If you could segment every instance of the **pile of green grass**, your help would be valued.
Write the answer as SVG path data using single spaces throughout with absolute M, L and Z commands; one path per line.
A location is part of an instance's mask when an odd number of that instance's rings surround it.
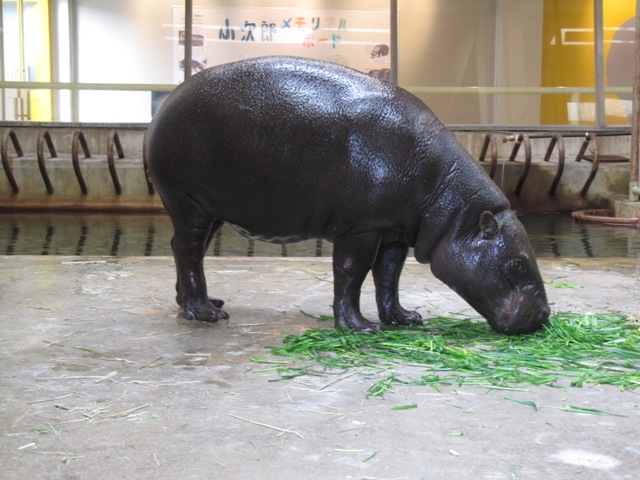
M 288 361 L 278 362 L 254 359 L 258 361 L 273 363 L 281 378 L 291 378 L 303 375 L 341 374 L 352 369 L 391 371 L 398 364 L 424 367 L 424 373 L 417 378 L 407 380 L 399 378 L 393 373 L 375 383 L 369 391 L 369 396 L 382 395 L 396 384 L 429 385 L 437 389 L 439 385 L 473 385 L 509 389 L 525 384 L 558 386 L 592 384 L 613 384 L 624 390 L 640 387 L 640 327 L 624 315 L 559 313 L 552 316 L 548 325 L 535 334 L 512 337 L 494 333 L 486 323 L 454 318 L 433 318 L 426 320 L 424 328 L 393 329 L 370 335 L 331 329 L 311 330 L 302 334 L 286 336 L 282 346 L 269 348 L 272 354 L 292 358 Z

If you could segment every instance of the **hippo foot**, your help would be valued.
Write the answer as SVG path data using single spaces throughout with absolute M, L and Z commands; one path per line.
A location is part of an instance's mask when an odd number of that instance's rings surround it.
M 354 317 L 352 318 L 336 320 L 336 328 L 343 329 L 352 330 L 358 333 L 362 333 L 373 334 L 378 333 L 383 327 L 379 324 L 374 323 L 367 320 L 363 317 Z
M 198 304 L 184 304 L 184 302 L 178 302 L 184 311 L 184 315 L 187 320 L 196 320 L 211 323 L 215 323 L 222 320 L 226 320 L 229 318 L 229 314 L 221 308 L 224 304 L 223 300 L 209 297 L 206 305 L 202 306 Z
M 388 315 L 381 317 L 381 320 L 384 325 L 391 326 L 423 326 L 422 316 L 417 312 L 408 310 L 398 306 Z

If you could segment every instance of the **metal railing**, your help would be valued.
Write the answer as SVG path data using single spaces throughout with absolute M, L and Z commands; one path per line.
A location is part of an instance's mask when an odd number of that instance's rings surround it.
M 24 157 L 24 153 L 17 135 L 14 130 L 9 129 L 2 138 L 0 146 L 0 152 L 3 169 L 9 182 L 14 195 L 19 194 L 20 189 L 13 172 L 13 159 L 9 153 L 9 143 L 13 145 L 16 157 Z M 75 130 L 72 135 L 71 150 L 71 160 L 73 168 L 82 196 L 90 194 L 80 165 L 80 152 L 84 154 L 85 159 L 93 158 L 84 134 L 81 130 Z M 38 134 L 36 154 L 40 173 L 48 195 L 51 195 L 55 192 L 46 167 L 44 146 L 47 145 L 51 158 L 57 158 L 58 154 L 49 131 L 44 130 Z M 122 189 L 116 167 L 115 154 L 121 159 L 126 158 L 123 149 L 117 130 L 113 129 L 108 133 L 107 148 L 107 164 L 116 195 L 122 195 Z M 150 177 L 146 155 L 146 149 L 144 149 L 142 166 L 144 170 L 144 176 L 150 196 L 155 193 Z
M 575 137 L 579 134 L 571 133 L 531 134 L 523 133 L 514 134 L 490 132 L 485 134 L 483 145 L 478 160 L 484 163 L 489 153 L 490 159 L 489 176 L 494 179 L 499 159 L 498 136 L 502 136 L 502 143 L 513 142 L 513 147 L 506 162 L 511 163 L 516 161 L 522 145 L 524 145 L 524 164 L 513 193 L 516 197 L 520 196 L 528 178 L 532 161 L 532 152 L 531 143 L 532 139 L 550 139 L 543 161 L 548 164 L 554 151 L 557 150 L 558 159 L 556 172 L 547 195 L 551 197 L 555 195 L 565 169 L 565 137 Z M 601 158 L 598 136 L 592 131 L 578 136 L 585 137 L 574 161 L 579 162 L 586 158 L 592 164 L 590 172 L 578 194 L 582 199 L 586 197 L 600 166 Z M 25 157 L 17 135 L 13 129 L 8 129 L 2 138 L 0 148 L 3 169 L 15 196 L 21 191 L 13 171 L 13 159 L 9 152 L 9 146 L 12 145 L 17 158 Z M 76 178 L 83 196 L 89 195 L 89 191 L 83 175 L 80 163 L 82 153 L 85 159 L 92 158 L 84 133 L 80 130 L 74 130 L 72 135 L 71 150 L 71 160 Z M 121 195 L 123 191 L 116 167 L 116 157 L 122 160 L 125 156 L 119 134 L 114 128 L 108 132 L 106 160 L 114 190 L 116 195 Z M 51 158 L 57 158 L 58 154 L 51 136 L 47 130 L 40 130 L 37 139 L 37 157 L 39 169 L 47 194 L 52 196 L 54 188 L 47 172 L 44 147 L 47 146 Z M 149 196 L 155 192 L 149 173 L 145 137 L 145 132 L 142 151 L 142 166 Z M 585 156 L 588 147 L 591 147 L 592 155 Z
M 564 137 L 560 132 L 549 135 L 530 135 L 523 133 L 515 135 L 507 135 L 503 137 L 502 142 L 515 142 L 508 160 L 514 162 L 518 154 L 521 145 L 524 144 L 524 166 L 513 193 L 516 197 L 520 196 L 523 187 L 528 177 L 532 160 L 531 138 L 551 138 L 544 157 L 543 162 L 549 162 L 554 150 L 558 149 L 558 162 L 555 176 L 547 194 L 553 198 L 556 192 L 565 168 L 565 152 Z M 585 199 L 599 168 L 601 158 L 598 138 L 595 132 L 586 132 L 581 146 L 575 158 L 575 162 L 580 162 L 587 157 L 592 166 L 588 176 L 579 192 L 580 197 Z M 489 148 L 491 157 L 490 162 L 489 175 L 493 179 L 497 170 L 498 160 L 497 134 L 491 132 L 486 134 L 479 158 L 479 162 L 484 162 Z M 589 145 L 594 155 L 588 157 L 584 156 Z M 576 136 L 571 134 L 568 136 Z

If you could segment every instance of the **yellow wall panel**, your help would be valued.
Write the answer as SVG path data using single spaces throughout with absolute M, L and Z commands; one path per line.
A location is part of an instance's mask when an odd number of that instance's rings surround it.
M 51 81 L 51 64 L 49 4 L 49 0 L 36 0 L 35 3 L 37 23 L 37 51 L 35 80 L 39 82 L 47 82 Z M 36 121 L 52 121 L 52 90 L 32 90 L 30 106 L 31 108 L 31 120 Z
M 594 0 L 544 0 L 542 60 L 541 85 L 545 87 L 595 87 L 594 31 Z M 541 124 L 569 124 L 572 119 L 569 114 L 572 104 L 576 107 L 577 123 L 584 124 L 593 124 L 595 117 L 595 95 L 549 95 L 542 95 L 541 104 Z M 605 63 L 612 46 L 614 37 L 624 23 L 635 16 L 635 0 L 605 0 L 603 4 L 604 50 Z M 627 124 L 624 106 L 616 95 L 608 95 L 606 101 L 607 124 Z M 631 86 L 632 76 L 628 77 L 628 84 L 624 78 L 622 83 Z M 633 64 L 633 56 L 630 56 L 628 64 Z M 620 74 L 626 79 L 626 72 Z

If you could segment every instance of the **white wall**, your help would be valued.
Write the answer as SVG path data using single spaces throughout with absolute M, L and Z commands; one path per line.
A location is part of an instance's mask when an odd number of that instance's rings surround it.
M 172 83 L 170 38 L 166 38 L 167 25 L 171 24 L 172 2 L 164 0 L 77 0 L 78 10 L 78 69 L 80 82 L 97 83 Z M 148 122 L 151 118 L 151 94 L 147 92 L 81 91 L 79 99 L 79 120 L 85 122 Z

